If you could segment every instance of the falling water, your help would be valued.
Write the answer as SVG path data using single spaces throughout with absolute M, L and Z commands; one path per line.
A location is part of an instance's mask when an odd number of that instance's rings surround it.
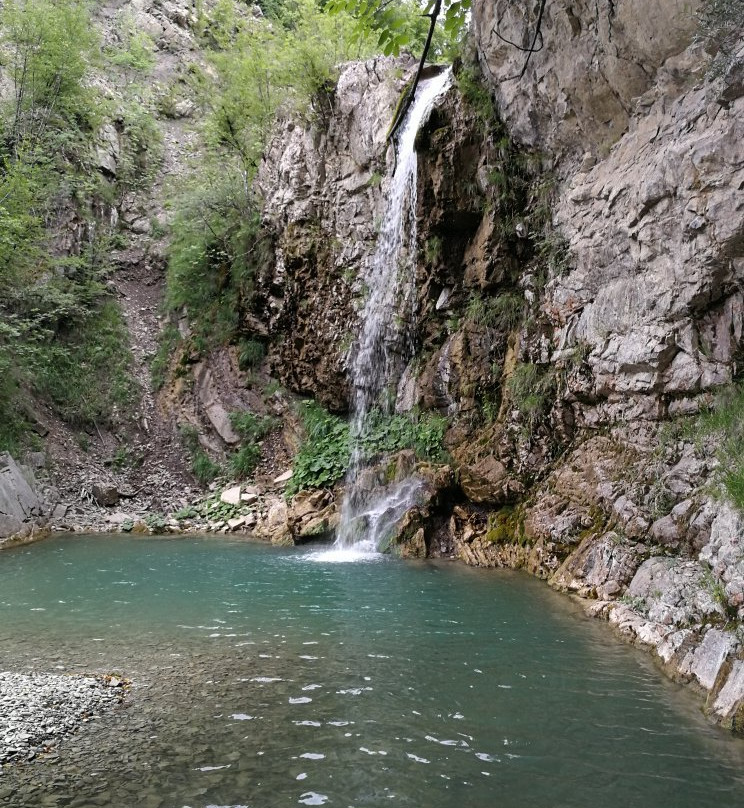
M 369 293 L 361 316 L 362 328 L 352 354 L 350 366 L 353 411 L 352 432 L 352 455 L 347 480 L 347 488 L 336 545 L 341 548 L 352 548 L 356 552 L 374 552 L 381 541 L 415 499 L 419 483 L 411 478 L 380 493 L 372 492 L 376 485 L 364 472 L 359 440 L 372 408 L 390 411 L 403 369 L 410 358 L 415 307 L 417 155 L 415 149 L 416 134 L 438 100 L 451 84 L 451 71 L 447 70 L 433 77 L 421 81 L 399 136 L 396 167 L 391 180 L 375 252 L 363 278 Z

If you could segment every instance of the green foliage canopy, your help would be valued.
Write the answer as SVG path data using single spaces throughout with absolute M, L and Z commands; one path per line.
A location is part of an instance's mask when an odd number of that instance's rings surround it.
M 169 257 L 167 307 L 172 311 L 187 309 L 195 335 L 195 350 L 202 351 L 221 343 L 240 340 L 240 312 L 250 308 L 256 272 L 263 266 L 265 246 L 260 237 L 259 204 L 252 184 L 277 114 L 284 111 L 310 119 L 322 117 L 330 111 L 327 91 L 336 79 L 338 63 L 371 53 L 371 41 L 354 37 L 354 21 L 346 14 L 328 15 L 315 0 L 286 0 L 265 5 L 266 17 L 241 16 L 233 2 L 221 2 L 203 19 L 203 37 L 217 80 L 205 78 L 199 99 L 208 112 L 203 131 L 204 147 L 190 177 L 173 190 L 174 219 L 172 244 Z
M 402 49 L 418 52 L 424 48 L 429 26 L 427 17 L 437 12 L 441 21 L 432 43 L 431 54 L 436 58 L 452 54 L 465 30 L 472 0 L 441 0 L 438 10 L 436 0 L 429 0 L 424 4 L 411 0 L 399 0 L 395 2 L 379 2 L 375 0 L 329 0 L 327 7 L 331 13 L 345 12 L 356 21 L 356 34 L 360 37 L 375 35 L 377 47 L 386 55 L 398 55 Z

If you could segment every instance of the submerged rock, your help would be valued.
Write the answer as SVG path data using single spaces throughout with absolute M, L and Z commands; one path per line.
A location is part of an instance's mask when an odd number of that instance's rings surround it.
M 119 677 L 70 675 L 36 673 L 28 674 L 0 672 L 0 712 L 3 716 L 3 723 L 0 729 L 0 765 L 13 760 L 27 760 L 42 752 L 47 752 L 62 738 L 77 730 L 82 723 L 123 701 L 130 682 Z

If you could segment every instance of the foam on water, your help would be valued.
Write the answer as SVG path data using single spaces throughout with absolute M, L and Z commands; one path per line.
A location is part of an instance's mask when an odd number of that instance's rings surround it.
M 378 562 L 383 558 L 372 541 L 362 541 L 357 544 L 349 546 L 337 546 L 335 545 L 328 549 L 313 552 L 301 558 L 312 562 L 333 564 L 346 563 L 371 562 Z

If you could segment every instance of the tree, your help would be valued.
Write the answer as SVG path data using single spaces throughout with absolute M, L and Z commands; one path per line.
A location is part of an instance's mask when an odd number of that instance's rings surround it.
M 415 27 L 411 25 L 411 4 L 397 0 L 330 0 L 328 7 L 332 13 L 343 11 L 355 17 L 360 32 L 378 32 L 378 45 L 386 55 L 397 55 L 402 48 L 410 48 L 415 45 Z M 429 19 L 428 30 L 423 44 L 418 68 L 404 101 L 399 107 L 388 134 L 388 140 L 393 137 L 404 118 L 415 96 L 415 92 L 433 45 L 438 21 L 442 19 L 445 36 L 452 41 L 458 41 L 464 32 L 471 8 L 471 0 L 427 0 L 426 7 L 414 6 L 418 15 Z M 540 0 L 537 12 L 535 27 L 529 39 L 529 44 L 525 47 L 515 42 L 504 40 L 527 55 L 518 79 L 522 77 L 526 71 L 533 53 L 542 49 L 542 22 L 547 0 Z
M 48 129 L 74 126 L 90 110 L 89 93 L 82 80 L 98 44 L 83 0 L 33 0 L 18 0 L 6 3 L 0 11 L 0 27 L 3 31 L 2 43 L 7 66 L 13 85 L 13 105 L 9 130 L 4 133 L 6 142 L 14 152 L 23 143 L 27 146 L 34 146 L 42 140 Z
M 432 47 L 439 55 L 464 31 L 472 0 L 427 0 L 425 6 L 415 0 L 329 0 L 327 7 L 331 13 L 345 12 L 356 20 L 359 36 L 375 33 L 377 37 L 377 45 L 385 55 L 398 55 L 402 49 L 417 51 L 423 48 L 426 55 Z M 437 22 L 441 19 L 443 31 L 438 42 L 435 36 Z M 429 24 L 423 23 L 428 18 Z

